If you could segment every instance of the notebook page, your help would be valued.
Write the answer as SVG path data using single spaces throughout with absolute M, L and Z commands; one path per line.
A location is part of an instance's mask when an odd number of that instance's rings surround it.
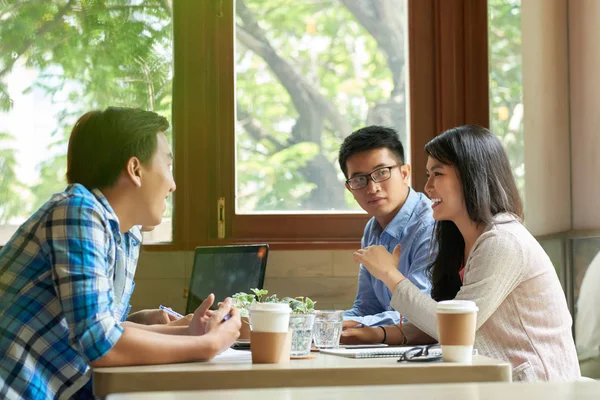
M 398 347 L 372 348 L 354 348 L 322 349 L 320 351 L 321 353 L 354 358 L 368 358 L 391 357 L 398 357 L 408 350 L 413 348 L 415 346 L 400 346 Z M 433 353 L 434 349 L 429 352 Z

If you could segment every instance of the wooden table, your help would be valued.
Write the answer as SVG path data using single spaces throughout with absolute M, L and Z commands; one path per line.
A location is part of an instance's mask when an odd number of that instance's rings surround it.
M 353 359 L 319 353 L 314 359 L 302 360 L 292 360 L 286 364 L 252 364 L 247 351 L 248 359 L 214 359 L 210 361 L 162 365 L 129 367 L 98 368 L 93 370 L 94 392 L 96 396 L 105 396 L 112 393 L 167 391 L 264 388 L 327 386 L 379 385 L 428 383 L 512 381 L 512 370 L 509 363 L 481 356 L 474 356 L 472 365 L 439 362 L 411 363 L 398 363 L 396 358 Z
M 457 400 L 531 400 L 535 399 L 554 400 L 595 400 L 599 398 L 600 382 L 576 382 L 574 383 L 472 383 L 429 385 L 415 385 L 355 386 L 316 388 L 254 389 L 182 392 L 165 392 L 120 394 L 108 396 L 107 400 L 193 400 L 199 399 L 208 400 L 224 399 L 231 400 L 272 400 L 276 399 L 297 400 L 313 399 L 317 400 L 328 399 L 360 400 L 372 398 L 382 399 Z

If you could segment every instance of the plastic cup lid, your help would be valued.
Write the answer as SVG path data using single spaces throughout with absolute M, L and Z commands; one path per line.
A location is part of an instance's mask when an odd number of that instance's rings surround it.
M 455 313 L 474 312 L 478 311 L 478 307 L 477 307 L 475 302 L 467 300 L 447 300 L 438 302 L 437 307 L 437 312 L 446 313 Z
M 267 312 L 282 313 L 290 313 L 291 309 L 288 304 L 274 303 L 253 303 L 248 310 L 252 311 Z

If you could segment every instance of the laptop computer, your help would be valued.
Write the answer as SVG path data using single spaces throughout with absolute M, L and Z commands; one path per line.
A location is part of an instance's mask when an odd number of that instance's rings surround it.
M 218 302 L 238 292 L 250 293 L 251 288 L 263 289 L 269 246 L 266 244 L 254 244 L 250 245 L 236 245 L 196 247 L 192 272 L 189 287 L 186 313 L 192 313 L 210 293 L 215 293 L 215 303 L 212 308 L 216 310 Z

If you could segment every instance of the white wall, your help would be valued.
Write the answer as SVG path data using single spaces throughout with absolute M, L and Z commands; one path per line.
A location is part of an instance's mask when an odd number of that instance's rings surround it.
M 522 0 L 522 35 L 525 162 L 525 221 L 528 228 L 535 236 L 571 230 L 570 156 L 569 149 L 569 81 L 567 0 Z

